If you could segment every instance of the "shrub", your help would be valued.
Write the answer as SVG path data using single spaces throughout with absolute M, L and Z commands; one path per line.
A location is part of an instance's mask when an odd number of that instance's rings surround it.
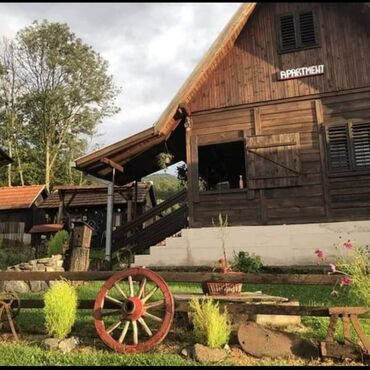
M 192 322 L 194 326 L 194 336 L 197 342 L 212 348 L 219 348 L 228 343 L 231 332 L 231 325 L 228 316 L 228 312 L 220 313 L 218 302 L 215 302 L 211 299 L 204 299 L 201 301 L 194 297 L 190 302 L 190 308 L 194 311 L 192 319 Z
M 261 257 L 254 254 L 250 255 L 248 252 L 240 251 L 237 255 L 234 251 L 234 260 L 232 264 L 232 268 L 234 271 L 238 271 L 246 273 L 257 273 L 263 267 L 263 263 L 262 262 Z
M 53 236 L 52 236 L 48 242 L 48 252 L 50 256 L 53 255 L 62 254 L 63 252 L 63 245 L 69 241 L 69 233 L 65 230 L 60 230 Z
M 44 301 L 45 305 L 43 310 L 45 315 L 46 328 L 49 334 L 60 340 L 64 339 L 70 332 L 76 318 L 77 302 L 77 294 L 74 287 L 67 281 L 62 280 L 55 283 L 44 295 Z

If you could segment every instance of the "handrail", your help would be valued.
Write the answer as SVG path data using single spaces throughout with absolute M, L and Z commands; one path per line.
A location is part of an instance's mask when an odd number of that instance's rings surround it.
M 141 230 L 140 230 L 122 241 L 121 240 L 122 245 L 118 245 L 117 246 L 118 242 L 112 245 L 112 253 L 122 248 L 126 245 L 132 244 L 136 242 L 136 240 L 145 235 L 153 230 L 153 228 L 157 228 L 161 225 L 167 225 L 172 222 L 176 221 L 182 217 L 187 213 L 188 205 L 182 205 L 177 209 L 156 222 Z M 134 248 L 134 246 L 131 247 Z
M 152 208 L 146 212 L 142 214 L 133 220 L 127 223 L 113 232 L 113 244 L 116 239 L 121 237 L 129 231 L 145 222 L 153 218 L 168 208 L 172 207 L 176 204 L 186 200 L 187 196 L 187 191 L 188 190 L 184 189 L 174 195 L 158 205 Z

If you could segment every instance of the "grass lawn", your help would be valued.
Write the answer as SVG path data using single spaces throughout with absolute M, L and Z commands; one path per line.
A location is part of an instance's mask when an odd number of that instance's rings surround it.
M 23 309 L 17 317 L 16 321 L 21 331 L 24 335 L 21 343 L 16 343 L 3 339 L 0 343 L 0 365 L 118 365 L 122 366 L 131 365 L 196 365 L 194 361 L 187 360 L 180 356 L 179 352 L 187 345 L 192 343 L 192 333 L 174 325 L 168 337 L 157 347 L 147 354 L 125 355 L 115 353 L 104 345 L 100 340 L 95 331 L 91 310 L 79 310 L 72 334 L 83 339 L 82 344 L 75 352 L 65 355 L 57 351 L 48 351 L 43 349 L 41 343 L 46 334 L 42 309 Z M 352 306 L 361 305 L 356 302 L 344 291 L 337 297 L 331 297 L 331 286 L 287 285 L 255 285 L 245 284 L 244 291 L 261 291 L 266 294 L 281 296 L 300 301 L 300 305 L 331 306 Z M 308 339 L 321 340 L 325 337 L 329 319 L 317 317 L 302 317 L 302 323 L 309 329 L 301 335 Z M 91 282 L 77 288 L 79 299 L 95 299 L 98 292 L 103 282 Z M 200 284 L 183 283 L 171 283 L 170 287 L 172 292 L 201 292 Z M 257 364 L 251 361 L 250 365 L 285 365 L 293 363 L 286 361 L 258 360 Z M 368 336 L 370 336 L 370 320 L 360 320 Z M 43 293 L 34 293 L 30 294 L 23 294 L 21 298 L 37 298 L 42 299 Z M 339 327 L 336 335 L 337 339 L 342 339 L 342 331 Z M 295 365 L 303 365 L 306 363 L 297 361 Z M 226 360 L 223 364 L 229 364 Z

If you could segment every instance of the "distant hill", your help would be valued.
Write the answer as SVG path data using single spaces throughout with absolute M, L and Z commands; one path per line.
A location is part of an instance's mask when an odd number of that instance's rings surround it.
M 155 174 L 142 178 L 143 181 L 152 181 L 153 183 L 154 190 L 156 197 L 158 203 L 168 198 L 178 192 L 182 187 L 177 177 L 169 174 Z

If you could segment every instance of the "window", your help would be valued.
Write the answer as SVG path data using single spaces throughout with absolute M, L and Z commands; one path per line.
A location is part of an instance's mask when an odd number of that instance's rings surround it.
M 326 126 L 326 136 L 328 159 L 328 168 L 331 173 L 342 172 L 346 172 L 366 170 L 370 170 L 370 122 L 350 123 L 335 124 Z
M 245 188 L 245 174 L 246 170 L 245 163 L 245 158 L 244 141 L 238 141 L 218 144 L 198 146 L 199 164 L 199 174 L 200 190 L 206 191 L 210 190 L 225 191 L 232 189 Z
M 281 53 L 289 52 L 319 46 L 315 15 L 313 11 L 301 11 L 301 12 L 279 15 L 279 37 L 280 43 L 279 48 Z

